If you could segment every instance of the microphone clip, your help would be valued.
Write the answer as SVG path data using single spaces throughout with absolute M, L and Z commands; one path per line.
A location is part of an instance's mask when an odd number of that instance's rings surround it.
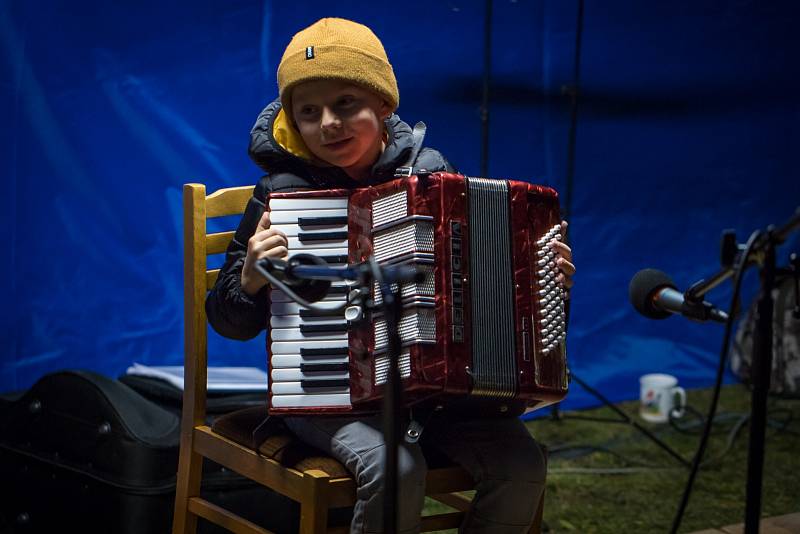
M 706 322 L 714 318 L 712 312 L 720 313 L 711 303 L 703 300 L 702 296 L 697 297 L 695 290 L 703 284 L 704 280 L 701 279 L 690 286 L 684 294 L 684 300 L 681 309 L 681 314 L 692 321 L 701 322 Z

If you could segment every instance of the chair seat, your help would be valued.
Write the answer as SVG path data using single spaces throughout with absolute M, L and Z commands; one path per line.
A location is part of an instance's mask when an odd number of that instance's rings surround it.
M 292 468 L 304 473 L 311 470 L 322 471 L 332 478 L 343 477 L 350 477 L 350 474 L 340 462 L 298 439 L 276 418 L 267 419 L 268 416 L 266 406 L 257 406 L 238 410 L 217 418 L 212 425 L 213 431 L 252 450 L 256 450 L 261 455 L 279 462 L 283 466 Z

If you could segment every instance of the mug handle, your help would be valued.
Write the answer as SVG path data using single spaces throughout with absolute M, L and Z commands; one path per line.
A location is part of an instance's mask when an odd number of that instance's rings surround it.
M 685 412 L 686 400 L 686 391 L 680 386 L 672 388 L 671 395 L 672 393 L 673 397 L 677 394 L 680 398 L 679 407 L 673 408 L 669 415 L 673 418 L 679 418 L 683 416 Z

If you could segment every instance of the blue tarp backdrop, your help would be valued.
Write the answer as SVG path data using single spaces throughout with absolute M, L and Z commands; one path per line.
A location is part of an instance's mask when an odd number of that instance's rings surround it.
M 209 189 L 255 183 L 261 173 L 246 155 L 249 130 L 262 107 L 276 96 L 275 72 L 283 50 L 294 32 L 324 16 L 340 16 L 368 24 L 383 41 L 399 78 L 402 119 L 428 123 L 427 145 L 440 149 L 466 175 L 480 172 L 484 1 L 333 2 L 279 2 L 243 0 L 216 2 L 5 0 L 0 3 L 0 157 L 3 189 L 0 197 L 2 320 L 0 391 L 27 388 L 44 373 L 63 368 L 87 368 L 115 377 L 133 362 L 171 366 L 182 362 L 181 184 L 204 181 Z M 786 221 L 800 202 L 797 162 L 800 79 L 798 68 L 800 6 L 797 2 L 711 1 L 636 2 L 587 0 L 585 8 L 575 175 L 570 218 L 570 237 L 577 265 L 569 339 L 569 358 L 572 371 L 614 400 L 638 397 L 638 376 L 646 372 L 672 372 L 687 388 L 711 385 L 723 329 L 718 325 L 700 325 L 675 317 L 661 323 L 638 317 L 627 301 L 627 283 L 639 268 L 656 267 L 668 272 L 681 288 L 718 270 L 719 232 L 734 227 L 743 242 L 751 230 Z M 530 180 L 565 191 L 570 107 L 562 88 L 573 83 L 577 0 L 493 1 L 489 176 Z M 212 336 L 208 345 L 213 365 L 265 365 L 264 336 L 246 344 Z M 597 405 L 597 400 L 574 385 L 564 407 Z M 727 308 L 730 284 L 711 293 L 708 298 Z M 781 248 L 781 259 L 797 248 L 797 238 Z M 758 281 L 751 275 L 746 281 L 751 298 Z

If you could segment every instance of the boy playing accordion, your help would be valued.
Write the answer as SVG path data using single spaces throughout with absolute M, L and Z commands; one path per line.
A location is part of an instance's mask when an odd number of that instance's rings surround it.
M 267 173 L 256 186 L 217 281 L 206 302 L 209 321 L 218 333 L 236 339 L 250 339 L 266 328 L 269 313 L 266 282 L 253 268 L 257 260 L 267 257 L 285 260 L 289 253 L 286 235 L 270 226 L 269 212 L 264 210 L 268 193 L 308 189 L 356 188 L 392 180 L 396 169 L 404 165 L 415 144 L 412 129 L 394 114 L 399 102 L 398 85 L 382 44 L 368 27 L 344 19 L 326 18 L 294 35 L 277 70 L 280 98 L 263 109 L 251 133 L 250 155 Z M 418 532 L 423 504 L 426 466 L 421 447 L 434 447 L 469 471 L 476 481 L 477 495 L 461 529 L 466 532 L 526 532 L 532 521 L 545 484 L 545 462 L 539 447 L 518 417 L 525 407 L 487 403 L 477 411 L 468 402 L 435 412 L 427 406 L 416 407 L 414 416 L 427 421 L 421 443 L 402 443 L 398 452 L 400 507 L 398 511 L 398 532 Z M 286 424 L 299 438 L 335 457 L 352 472 L 358 487 L 351 533 L 382 531 L 384 446 L 379 415 L 363 417 L 320 416 L 284 417 Z M 412 167 L 436 171 L 455 172 L 449 162 L 435 149 L 421 148 Z M 569 246 L 553 241 L 561 273 L 556 281 L 568 290 L 574 270 Z

